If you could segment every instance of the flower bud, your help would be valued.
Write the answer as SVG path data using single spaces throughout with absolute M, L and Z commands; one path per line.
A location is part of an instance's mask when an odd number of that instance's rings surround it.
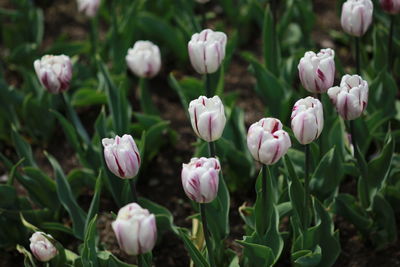
M 341 23 L 343 30 L 349 34 L 358 37 L 360 37 L 364 35 L 368 29 L 372 21 L 373 11 L 373 4 L 371 0 L 348 0 L 342 5 Z
M 189 112 L 193 129 L 198 136 L 202 139 L 208 142 L 214 141 L 220 138 L 223 132 L 225 126 L 226 120 L 224 112 L 224 107 L 219 97 L 215 96 L 211 98 L 208 98 L 204 96 L 200 96 L 199 98 L 190 102 L 189 108 Z
M 267 165 L 271 165 L 277 162 L 287 151 L 291 146 L 291 141 L 289 136 L 287 132 L 282 129 L 282 124 L 279 119 L 271 118 L 264 118 L 259 121 L 251 125 L 248 131 L 247 138 L 247 145 L 249 150 L 251 154 L 255 160 Z
M 368 92 L 369 90 L 368 83 L 359 76 L 357 75 L 346 75 L 342 78 L 340 86 L 333 87 L 328 90 L 328 94 L 334 105 L 335 105 L 338 112 L 345 120 L 353 120 L 359 117 L 367 107 L 368 99 Z
M 294 106 L 291 117 L 291 126 L 295 136 L 300 143 L 304 145 L 308 144 L 312 142 L 319 137 L 322 131 L 324 123 L 323 111 L 323 107 L 321 103 L 318 99 L 311 97 L 307 97 L 297 101 Z
M 46 262 L 49 261 L 57 255 L 57 250 L 55 246 L 45 237 L 44 233 L 40 232 L 36 232 L 31 236 L 30 241 L 30 248 L 32 252 L 36 259 L 42 262 Z
M 200 74 L 213 73 L 217 71 L 223 60 L 225 56 L 225 49 L 227 41 L 227 37 L 225 33 L 221 32 L 215 32 L 210 29 L 205 29 L 199 33 L 195 33 L 191 38 L 188 44 L 188 50 L 191 63 L 194 69 Z
M 146 253 L 152 250 L 157 240 L 157 233 L 156 220 L 154 214 L 152 214 L 146 209 L 141 208 L 137 203 L 130 203 L 119 210 L 116 220 L 112 223 L 112 227 L 117 239 L 119 245 L 122 250 L 129 255 L 137 255 Z
M 107 165 L 110 171 L 118 177 L 127 179 L 135 177 L 138 173 L 141 161 L 139 151 L 134 140 L 131 135 L 124 134 L 122 137 L 116 136 L 115 139 L 111 138 L 106 138 L 102 139 L 102 143 L 104 148 L 104 157 Z
M 218 193 L 219 173 L 221 168 L 218 159 L 214 158 L 203 158 L 192 158 L 189 164 L 183 164 L 181 175 L 183 188 L 187 196 L 192 200 L 199 203 L 208 203 L 214 200 Z
M 65 55 L 60 55 L 56 56 L 50 55 L 44 55 L 41 59 L 35 60 L 34 64 L 34 68 L 38 78 L 43 87 L 53 94 L 61 93 L 69 89 L 70 83 L 72 76 L 72 65 L 71 61 L 69 57 Z
M 335 73 L 335 65 L 334 58 L 335 54 L 332 49 L 328 48 L 329 49 L 323 49 L 317 54 L 311 51 L 305 53 L 304 57 L 302 57 L 298 66 L 299 74 L 300 79 L 303 86 L 306 90 L 312 93 L 325 93 L 329 88 L 333 86 Z
M 380 3 L 383 10 L 388 13 L 392 14 L 396 14 L 400 13 L 400 0 L 380 0 Z
M 91 18 L 95 16 L 97 13 L 98 9 L 100 5 L 100 0 L 77 0 L 78 8 L 79 12 L 83 12 L 86 16 Z
M 140 77 L 145 78 L 150 78 L 155 76 L 160 71 L 161 65 L 161 58 L 160 51 L 158 46 L 149 41 L 137 41 L 132 48 L 129 49 L 126 57 L 126 61 L 129 68 L 134 74 Z

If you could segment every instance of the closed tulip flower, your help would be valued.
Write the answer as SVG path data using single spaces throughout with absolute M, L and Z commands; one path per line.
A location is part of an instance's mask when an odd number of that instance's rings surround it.
M 328 90 L 328 94 L 334 105 L 335 105 L 338 112 L 345 120 L 353 120 L 361 116 L 364 110 L 366 109 L 368 101 L 368 92 L 369 90 L 368 83 L 359 76 L 357 75 L 346 75 L 342 78 L 340 86 L 333 87 Z
M 299 74 L 300 79 L 303 86 L 306 90 L 312 93 L 325 93 L 329 88 L 333 86 L 335 73 L 335 65 L 334 58 L 335 54 L 332 49 L 328 48 L 329 49 L 323 49 L 317 54 L 311 51 L 305 53 L 304 57 L 302 57 L 298 66 Z
M 124 178 L 128 179 L 136 176 L 139 170 L 140 164 L 141 163 L 139 151 L 134 140 L 131 135 L 126 134 L 121 137 L 117 136 L 113 139 L 114 138 L 104 138 L 102 142 L 104 149 L 104 157 L 107 165 L 110 171 L 120 178 Z
M 119 210 L 116 220 L 112 223 L 112 227 L 117 239 L 119 245 L 122 250 L 129 255 L 137 255 L 146 253 L 152 250 L 157 240 L 157 233 L 156 220 L 154 214 L 152 214 L 146 209 L 141 208 L 137 203 L 130 203 Z
M 368 29 L 371 24 L 373 15 L 373 4 L 371 0 L 348 0 L 342 5 L 341 24 L 344 31 L 353 36 L 360 37 L 364 35 Z
M 323 107 L 321 103 L 318 99 L 311 97 L 307 97 L 299 100 L 294 105 L 291 117 L 291 126 L 295 136 L 300 143 L 304 145 L 308 144 L 312 142 L 319 137 L 322 131 L 324 123 L 323 112 Z
M 200 96 L 199 98 L 190 102 L 189 108 L 189 112 L 193 129 L 198 136 L 205 141 L 210 142 L 214 141 L 220 138 L 223 132 L 226 122 L 226 118 L 224 112 L 224 107 L 220 98 L 217 96 L 210 98 L 204 96 Z
M 161 65 L 161 55 L 158 46 L 149 41 L 137 41 L 132 48 L 129 49 L 126 57 L 126 61 L 129 68 L 134 74 L 140 77 L 145 78 L 150 78 L 155 76 L 160 71 Z
M 50 261 L 52 259 L 57 255 L 57 250 L 55 246 L 45 237 L 44 233 L 40 232 L 36 232 L 31 236 L 30 241 L 30 249 L 37 260 L 44 262 Z
M 251 125 L 248 131 L 247 138 L 247 145 L 250 152 L 254 159 L 259 162 L 266 165 L 271 165 L 277 162 L 281 157 L 287 153 L 287 151 L 291 146 L 291 141 L 289 136 L 287 132 L 282 129 L 282 124 L 279 119 L 271 118 L 264 118 L 259 121 Z
M 214 158 L 203 158 L 192 158 L 189 164 L 183 164 L 181 175 L 183 188 L 187 196 L 192 200 L 199 203 L 208 203 L 214 200 L 218 193 L 219 173 L 221 168 L 218 159 Z
M 191 63 L 194 69 L 200 74 L 208 74 L 216 72 L 224 59 L 225 55 L 225 49 L 227 41 L 227 37 L 225 33 L 221 32 L 215 32 L 210 29 L 206 29 L 197 34 L 192 35 L 191 39 L 188 44 L 188 50 Z
M 86 16 L 90 17 L 94 17 L 97 13 L 98 9 L 100 5 L 100 0 L 77 0 L 78 8 L 79 12 L 83 12 Z
M 51 93 L 55 94 L 63 92 L 69 89 L 70 83 L 72 76 L 72 65 L 71 61 L 69 57 L 65 55 L 60 55 L 56 56 L 52 55 L 44 55 L 41 59 L 35 60 L 34 64 L 34 68 L 38 78 L 43 87 Z
M 396 14 L 400 13 L 400 0 L 380 0 L 380 3 L 383 10 L 388 13 L 392 14 Z

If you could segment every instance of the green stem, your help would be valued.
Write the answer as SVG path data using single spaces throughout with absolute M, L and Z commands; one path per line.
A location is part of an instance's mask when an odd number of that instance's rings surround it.
M 212 97 L 211 79 L 210 74 L 205 74 L 205 87 L 206 97 Z
M 276 0 L 271 0 L 270 6 L 271 4 L 272 18 L 272 37 L 271 35 L 272 43 L 272 55 L 274 56 L 273 65 L 273 73 L 276 75 L 278 75 L 277 48 L 277 42 L 278 44 L 276 27 L 277 21 L 277 4 L 278 4 Z
M 263 213 L 266 214 L 267 214 L 266 205 L 267 205 L 266 201 L 267 203 L 267 167 L 264 163 L 262 166 L 262 201 Z
M 349 121 L 350 127 L 350 131 L 351 139 L 354 149 L 355 150 L 357 146 L 356 138 L 355 129 L 354 120 L 350 120 L 352 121 Z
M 201 24 L 203 30 L 204 28 L 205 30 L 207 21 L 206 16 L 206 10 L 204 6 L 206 4 L 200 4 L 201 8 L 201 21 L 202 19 Z
M 208 142 L 208 145 L 209 157 L 216 157 L 216 152 L 215 143 L 213 142 Z
M 94 59 L 94 63 L 96 64 L 95 55 L 96 57 L 97 49 L 97 31 L 96 18 L 92 18 L 91 20 L 90 18 L 90 36 L 91 46 L 92 52 L 91 50 Z
M 310 221 L 308 217 L 309 217 L 310 206 L 309 197 L 309 183 L 310 179 L 309 175 L 310 159 L 311 156 L 310 151 L 310 145 L 308 144 L 306 145 L 305 146 L 305 170 L 304 189 L 304 198 L 305 216 L 304 220 L 305 226 L 304 224 L 305 229 L 307 229 L 309 225 L 308 225 Z
M 216 266 L 215 263 L 212 246 L 210 237 L 210 233 L 208 230 L 207 220 L 206 216 L 205 203 L 199 203 L 201 216 L 203 228 L 203 231 L 205 239 L 208 254 L 209 262 L 209 263 L 211 267 L 215 267 Z
M 135 179 L 130 179 L 129 183 L 130 181 L 131 190 L 134 202 L 138 203 L 138 199 L 136 187 L 136 183 Z
M 389 72 L 392 73 L 393 69 L 394 57 L 395 57 L 393 49 L 393 40 L 395 21 L 395 15 L 391 15 L 390 22 L 389 38 L 388 49 L 388 64 Z
M 68 116 L 73 123 L 78 133 L 83 140 L 86 144 L 91 144 L 90 139 L 78 116 L 75 111 L 72 107 L 70 103 L 69 98 L 66 91 L 65 93 L 62 93 L 62 99 L 66 108 L 68 115 Z
M 355 48 L 356 52 L 355 50 L 356 56 L 356 70 L 358 75 L 361 75 L 361 57 L 360 52 L 361 54 L 360 47 L 360 37 L 355 37 Z

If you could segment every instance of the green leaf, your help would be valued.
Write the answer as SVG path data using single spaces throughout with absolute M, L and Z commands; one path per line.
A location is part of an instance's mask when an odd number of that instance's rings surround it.
M 157 229 L 159 237 L 161 237 L 165 231 L 172 231 L 178 234 L 177 230 L 173 223 L 173 216 L 170 211 L 166 208 L 147 199 L 143 198 L 139 198 L 139 202 L 140 206 L 147 209 L 152 213 L 155 215 L 157 224 Z
M 71 229 L 63 224 L 55 222 L 45 222 L 41 224 L 40 223 L 40 228 L 47 231 L 56 231 L 68 234 L 72 236 L 74 235 L 72 229 Z
M 263 47 L 264 59 L 266 67 L 269 71 L 275 75 L 278 75 L 279 71 L 278 70 L 278 64 L 277 59 L 278 61 L 277 48 L 277 38 L 274 26 L 275 27 L 271 10 L 271 5 L 267 5 L 264 16 L 263 33 Z
M 293 266 L 300 266 L 305 267 L 312 266 L 316 266 L 320 263 L 321 259 L 321 248 L 317 245 L 314 251 L 306 250 L 298 251 L 292 255 L 293 258 L 297 258 L 294 260 L 295 265 Z
M 396 220 L 395 215 L 392 208 L 389 203 L 385 200 L 381 194 L 377 194 L 374 198 L 372 205 L 372 210 L 374 213 L 375 225 L 374 230 L 371 235 L 374 243 L 377 249 L 383 249 L 389 244 L 394 243 L 397 239 L 397 231 Z
M 88 230 L 89 225 L 91 221 L 96 215 L 98 213 L 99 207 L 100 198 L 102 186 L 102 172 L 101 169 L 97 178 L 94 195 L 92 199 L 88 213 L 86 218 L 85 227 L 85 232 L 89 231 Z
M 15 127 L 12 127 L 12 129 L 11 134 L 15 149 L 16 149 L 17 153 L 20 158 L 25 158 L 25 160 L 23 163 L 24 166 L 30 166 L 37 167 L 37 165 L 34 159 L 32 151 L 30 146 L 18 133 Z
M 14 205 L 17 199 L 17 194 L 15 189 L 13 186 L 5 185 L 1 185 L 0 183 L 0 208 L 6 208 Z
M 63 206 L 67 211 L 71 217 L 73 222 L 73 229 L 74 235 L 78 238 L 82 240 L 84 235 L 84 231 L 85 225 L 86 214 L 78 204 L 75 199 L 72 192 L 69 184 L 58 162 L 52 156 L 45 152 L 45 154 L 52 166 L 54 171 L 55 176 L 57 193 L 59 200 Z
M 236 241 L 245 248 L 243 253 L 244 255 L 247 260 L 247 265 L 244 266 L 254 267 L 263 266 L 263 267 L 272 266 L 275 258 L 271 248 L 269 248 L 269 247 L 248 241 L 249 237 L 245 237 L 245 241 Z
M 87 88 L 84 88 L 77 90 L 74 94 L 71 101 L 72 106 L 77 107 L 82 107 L 98 105 L 106 104 L 107 102 L 107 97 L 104 93 L 104 92 Z
M 87 228 L 85 232 L 85 236 L 82 250 L 81 255 L 82 266 L 98 266 L 97 254 L 96 249 L 96 231 L 97 215 L 95 215 L 90 221 Z
M 188 251 L 190 255 L 191 259 L 192 259 L 196 266 L 201 267 L 209 267 L 209 265 L 204 257 L 200 252 L 195 246 L 192 242 L 187 234 L 183 229 L 179 228 L 178 227 L 178 231 L 180 236 L 184 243 L 185 247 Z
M 24 266 L 27 267 L 36 267 L 35 261 L 31 253 L 22 246 L 21 245 L 17 245 L 16 248 L 18 252 L 24 255 Z
M 153 102 L 151 97 L 150 88 L 148 85 L 148 80 L 145 78 L 140 78 L 139 81 L 139 96 L 141 108 L 142 112 L 146 114 L 153 115 L 159 115 L 159 112 Z

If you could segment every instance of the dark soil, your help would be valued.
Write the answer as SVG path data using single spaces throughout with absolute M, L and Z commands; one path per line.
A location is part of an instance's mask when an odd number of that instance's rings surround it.
M 179 142 L 163 148 L 150 164 L 156 168 L 149 168 L 138 185 L 138 191 L 140 195 L 164 206 L 170 210 L 174 217 L 174 223 L 179 226 L 191 228 L 191 220 L 187 219 L 194 212 L 181 187 L 180 174 L 182 162 L 188 162 L 192 156 L 194 151 L 193 143 L 196 139 L 188 120 L 176 94 L 171 88 L 165 87 L 167 70 L 164 74 L 152 81 L 154 90 L 152 96 L 164 119 L 171 121 L 171 126 L 179 135 Z M 346 266 L 350 267 L 373 266 L 400 266 L 400 241 L 381 251 L 376 251 L 365 242 L 354 227 L 340 217 L 335 217 L 335 223 L 340 232 L 342 252 L 335 266 L 339 267 Z M 226 72 L 225 81 L 227 92 L 234 91 L 239 94 L 237 105 L 245 111 L 245 122 L 247 126 L 263 117 L 264 111 L 264 105 L 255 93 L 253 88 L 255 81 L 247 70 L 247 64 L 238 56 L 234 56 L 231 65 Z M 45 9 L 46 29 L 44 47 L 50 45 L 54 37 L 60 33 L 60 28 L 62 24 L 62 32 L 67 34 L 70 40 L 80 40 L 86 38 L 86 25 L 82 17 L 75 14 L 76 7 L 75 1 L 65 2 L 58 0 L 51 7 Z M 321 47 L 337 47 L 326 30 L 330 29 L 340 29 L 338 18 L 335 12 L 336 1 L 328 0 L 315 0 L 315 10 L 318 15 L 313 40 Z M 189 266 L 189 258 L 180 239 L 172 233 L 167 233 L 162 238 L 153 251 L 155 266 Z M 120 251 L 111 227 L 112 217 L 110 213 L 119 211 L 109 198 L 103 196 L 101 203 L 101 213 L 98 223 L 101 244 L 124 261 L 134 263 L 137 259 L 128 256 Z M 227 241 L 227 246 L 237 251 L 241 249 L 234 240 L 241 239 L 244 234 L 243 223 L 237 210 L 244 202 L 253 203 L 255 197 L 254 192 L 239 192 L 231 195 L 231 234 Z M 59 161 L 66 172 L 78 166 L 78 162 L 71 148 L 65 140 L 63 134 L 59 131 L 47 148 Z M 14 250 L 5 252 L 0 250 L 0 266 L 22 266 L 22 257 Z M 51 168 L 43 154 L 43 148 L 37 147 L 34 151 L 40 165 L 47 173 L 52 174 Z M 284 254 L 277 266 L 290 266 L 290 257 L 289 250 L 285 248 Z M 87 113 L 80 109 L 79 114 L 88 127 L 92 127 L 93 119 L 87 117 Z M 93 193 L 89 189 L 87 194 L 78 200 L 85 205 L 90 202 Z M 349 60 L 347 49 L 339 49 L 338 56 L 342 59 Z M 3 153 L 16 159 L 10 148 Z M 137 98 L 133 95 L 131 101 L 137 104 Z M 76 249 L 76 244 L 70 244 L 71 249 Z M 355 188 L 353 184 L 349 183 L 348 187 Z M 1 4 L 8 1 L 0 0 Z

